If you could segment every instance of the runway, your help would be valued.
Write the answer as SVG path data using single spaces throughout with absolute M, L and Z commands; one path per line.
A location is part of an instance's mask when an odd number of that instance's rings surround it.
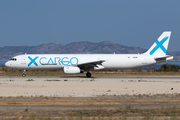
M 94 97 L 108 95 L 118 96 L 119 95 L 135 95 L 142 94 L 140 95 L 146 94 L 144 95 L 166 94 L 179 94 L 180 92 L 180 76 L 123 76 L 109 77 L 111 76 L 103 77 L 96 77 L 92 78 L 80 77 L 77 76 L 73 77 L 63 77 L 59 76 L 53 77 L 47 76 L 49 77 L 35 76 L 20 77 L 14 76 L 1 76 L 0 79 L 0 96 L 5 97 L 14 96 L 12 97 L 22 96 L 26 96 L 26 97 L 30 96 L 32 97 L 37 96 L 60 97 Z

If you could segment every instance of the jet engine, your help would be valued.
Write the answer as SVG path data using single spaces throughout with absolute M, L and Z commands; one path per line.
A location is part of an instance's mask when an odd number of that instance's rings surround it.
M 79 67 L 73 66 L 64 66 L 63 71 L 65 74 L 76 74 L 81 73 L 81 71 Z

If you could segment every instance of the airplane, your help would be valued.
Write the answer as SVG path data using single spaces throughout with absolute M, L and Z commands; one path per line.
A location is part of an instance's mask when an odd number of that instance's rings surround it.
M 106 69 L 111 70 L 126 69 L 137 68 L 151 65 L 164 62 L 171 60 L 173 60 L 173 56 L 167 55 L 166 54 L 171 34 L 171 31 L 164 31 L 147 52 L 140 54 L 29 54 L 19 55 L 14 57 L 5 63 L 5 66 L 15 69 L 20 69 L 24 70 L 23 74 L 22 75 L 24 78 L 26 75 L 26 70 L 54 70 L 63 69 L 64 74 L 74 74 L 83 73 L 84 71 L 88 72 L 86 74 L 87 77 L 91 77 L 91 75 L 90 71 L 95 70 L 99 70 Z

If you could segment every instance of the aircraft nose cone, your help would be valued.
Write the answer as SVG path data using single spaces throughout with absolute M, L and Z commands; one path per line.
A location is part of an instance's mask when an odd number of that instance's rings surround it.
M 9 67 L 10 65 L 11 64 L 7 61 L 5 64 L 6 67 Z

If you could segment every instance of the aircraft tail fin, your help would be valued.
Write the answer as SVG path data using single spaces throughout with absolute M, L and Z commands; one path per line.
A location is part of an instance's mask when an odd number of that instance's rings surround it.
M 164 31 L 161 35 L 156 41 L 150 48 L 146 53 L 143 54 L 154 55 L 164 55 L 162 56 L 166 55 L 167 50 L 171 34 L 171 31 Z

